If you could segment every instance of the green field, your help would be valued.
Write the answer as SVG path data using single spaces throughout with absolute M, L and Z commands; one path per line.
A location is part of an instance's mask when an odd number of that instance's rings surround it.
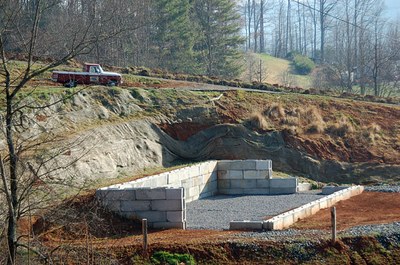
M 312 84 L 310 75 L 301 75 L 295 74 L 292 69 L 290 61 L 285 59 L 277 58 L 267 54 L 256 54 L 252 53 L 246 55 L 246 61 L 245 70 L 241 77 L 243 80 L 250 81 L 250 76 L 253 82 L 259 80 L 260 59 L 261 61 L 261 74 L 263 82 L 273 84 L 278 84 L 288 86 L 296 86 L 304 88 L 310 88 Z

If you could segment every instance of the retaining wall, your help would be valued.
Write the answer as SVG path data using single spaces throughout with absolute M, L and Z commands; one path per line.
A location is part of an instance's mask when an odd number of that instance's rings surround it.
M 363 192 L 364 188 L 363 186 L 353 186 L 335 192 L 325 197 L 307 204 L 264 221 L 234 221 L 230 222 L 230 230 L 281 230 L 287 228 L 299 220 L 313 215 L 319 211 L 319 210 L 327 208 L 332 206 L 339 201 L 348 199 L 354 196 L 358 195 Z
M 230 161 L 224 160 L 205 162 L 191 166 L 121 184 L 114 185 L 97 190 L 96 195 L 102 204 L 110 210 L 128 218 L 147 219 L 150 227 L 159 228 L 179 228 L 184 229 L 186 225 L 186 203 L 195 200 L 220 194 L 233 194 L 237 195 L 252 194 L 285 194 L 296 193 L 297 187 L 297 178 L 272 178 L 272 162 L 268 160 L 238 160 Z
M 297 178 L 272 178 L 272 161 L 268 160 L 244 160 L 228 161 L 224 160 L 218 162 L 218 190 L 219 194 L 240 195 L 250 195 L 287 194 L 296 193 L 297 189 Z

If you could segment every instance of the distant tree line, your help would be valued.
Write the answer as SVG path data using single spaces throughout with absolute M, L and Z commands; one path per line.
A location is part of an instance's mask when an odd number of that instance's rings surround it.
M 0 16 L 8 16 L 2 10 L 1 5 L 13 4 L 15 9 L 21 11 L 17 20 L 13 20 L 11 25 L 0 25 L 9 29 L 2 32 L 5 43 L 6 51 L 17 53 L 23 53 L 27 52 L 21 44 L 21 36 L 30 34 L 30 28 L 24 26 L 26 22 L 35 19 L 34 15 L 36 8 L 42 8 L 40 23 L 38 31 L 38 44 L 34 54 L 38 56 L 58 57 L 66 46 L 70 46 L 84 36 L 91 35 L 96 39 L 90 50 L 84 55 L 80 55 L 80 60 L 94 61 L 99 63 L 122 66 L 129 66 L 134 65 L 165 69 L 170 71 L 233 77 L 238 74 L 239 69 L 234 63 L 239 54 L 239 48 L 244 39 L 240 35 L 241 25 L 236 3 L 229 0 L 50 0 L 40 1 L 41 7 L 37 6 L 38 0 L 22 0 L 16 1 L 0 0 Z M 114 34 L 114 38 L 101 38 L 103 33 Z M 71 34 L 78 28 L 82 28 L 82 32 Z M 59 33 L 55 40 L 53 33 Z M 90 32 L 83 30 L 90 28 Z
M 239 2 L 246 39 L 245 50 L 260 53 L 268 53 L 274 56 L 284 58 L 293 52 L 310 57 L 315 62 L 321 66 L 314 71 L 314 86 L 318 88 L 338 88 L 348 92 L 359 92 L 364 95 L 369 89 L 376 96 L 388 95 L 399 90 L 400 72 L 400 26 L 399 21 L 392 21 L 384 15 L 384 0 L 240 0 Z

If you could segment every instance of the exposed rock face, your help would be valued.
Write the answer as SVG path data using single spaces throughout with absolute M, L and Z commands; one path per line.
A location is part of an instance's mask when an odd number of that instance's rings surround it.
M 72 165 L 56 174 L 73 176 L 81 180 L 116 177 L 122 175 L 132 175 L 144 168 L 160 166 L 169 166 L 177 161 L 199 161 L 211 159 L 273 159 L 274 168 L 278 170 L 301 173 L 317 180 L 347 183 L 370 181 L 379 181 L 386 178 L 400 179 L 400 166 L 395 164 L 349 163 L 318 159 L 298 150 L 289 147 L 282 132 L 257 133 L 239 125 L 226 124 L 211 126 L 220 122 L 214 108 L 200 102 L 203 98 L 196 104 L 188 100 L 180 105 L 176 102 L 171 102 L 167 109 L 171 111 L 170 113 L 159 113 L 151 118 L 139 115 L 144 112 L 141 103 L 151 105 L 151 99 L 130 90 L 114 88 L 99 88 L 99 90 L 81 91 L 67 100 L 61 101 L 46 109 L 35 110 L 27 114 L 26 124 L 28 129 L 20 133 L 21 138 L 34 139 L 45 136 L 61 136 L 64 142 L 53 144 L 53 149 L 63 146 L 61 154 L 47 168 Z M 199 124 L 198 129 L 208 128 L 182 141 L 175 140 L 154 124 L 159 123 L 168 124 L 171 119 L 181 122 L 183 130 L 193 122 Z M 52 96 L 49 102 L 57 102 L 60 98 Z M 0 147 L 5 147 L 4 142 L 0 141 Z M 162 111 L 167 112 L 164 107 Z

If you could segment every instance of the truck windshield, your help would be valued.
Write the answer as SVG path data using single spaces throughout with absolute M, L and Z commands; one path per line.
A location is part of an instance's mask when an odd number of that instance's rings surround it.
M 101 73 L 101 69 L 100 66 L 90 66 L 90 68 L 89 72 L 92 73 Z

